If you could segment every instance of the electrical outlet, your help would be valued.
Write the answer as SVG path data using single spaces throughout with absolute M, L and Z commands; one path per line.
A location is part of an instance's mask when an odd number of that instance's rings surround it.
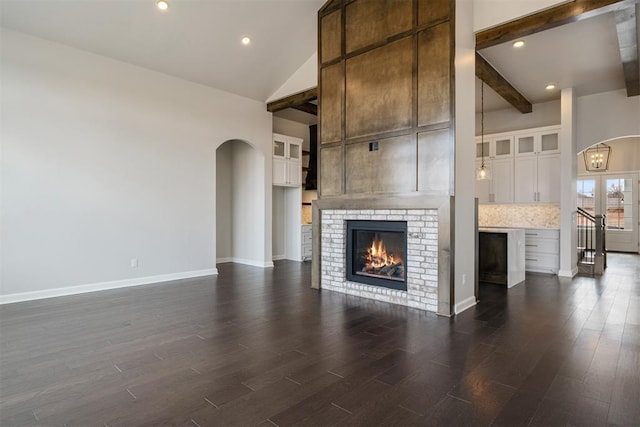
M 462 274 L 462 284 L 465 285 L 466 283 L 466 274 Z
M 138 266 L 138 259 L 136 258 L 132 258 L 131 261 L 131 268 L 137 268 Z

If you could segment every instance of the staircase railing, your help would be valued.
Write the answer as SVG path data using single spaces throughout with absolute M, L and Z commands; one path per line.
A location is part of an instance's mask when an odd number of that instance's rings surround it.
M 578 257 L 578 262 L 579 266 L 586 267 L 590 274 L 602 274 L 607 265 L 606 254 L 606 215 L 594 215 L 579 207 L 577 208 L 578 246 L 577 244 Z

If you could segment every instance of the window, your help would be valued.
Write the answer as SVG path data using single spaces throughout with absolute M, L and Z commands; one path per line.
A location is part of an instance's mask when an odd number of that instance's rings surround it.
M 630 205 L 631 201 L 632 179 L 614 178 L 612 179 L 606 179 L 606 213 L 607 217 L 606 221 L 608 229 L 621 230 L 632 230 L 631 206 Z
M 595 189 L 596 181 L 587 179 L 585 180 L 577 180 L 577 205 L 584 210 L 595 217 Z M 578 216 L 579 226 L 582 225 L 585 220 L 582 216 Z

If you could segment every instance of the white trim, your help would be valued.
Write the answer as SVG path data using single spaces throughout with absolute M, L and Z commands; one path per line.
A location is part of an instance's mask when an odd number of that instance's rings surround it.
M 476 297 L 472 296 L 454 305 L 454 314 L 458 314 L 477 304 Z
M 19 293 L 0 295 L 0 305 L 19 302 L 72 295 L 135 286 L 145 285 L 176 280 L 206 276 L 218 274 L 218 270 L 215 268 L 201 270 L 167 274 L 127 279 L 74 286 Z
M 560 277 L 566 277 L 571 278 L 577 275 L 578 271 L 578 269 L 579 268 L 575 267 L 570 270 L 560 270 L 557 275 Z
M 283 253 L 282 255 L 273 255 L 272 258 L 273 261 L 282 260 L 286 259 L 286 257 Z
M 258 267 L 265 268 L 269 268 L 274 267 L 273 262 L 263 262 L 252 260 L 242 258 L 232 257 L 226 257 L 224 258 L 218 258 L 216 263 L 229 263 L 229 262 L 241 264 Z

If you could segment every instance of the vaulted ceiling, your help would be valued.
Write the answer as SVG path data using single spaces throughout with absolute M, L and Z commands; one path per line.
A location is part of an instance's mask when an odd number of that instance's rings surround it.
M 119 1 L 97 0 L 1 0 L 0 5 L 0 22 L 3 27 L 19 31 L 261 101 L 267 100 L 317 49 L 317 11 L 325 0 L 169 0 L 170 9 L 165 12 L 158 11 L 153 0 L 127 0 Z M 558 99 L 561 88 L 574 87 L 579 95 L 624 88 L 625 84 L 614 13 L 610 12 L 522 37 L 526 46 L 515 50 L 510 40 L 479 50 L 480 54 L 532 104 Z M 490 89 L 485 91 L 485 112 L 510 107 L 509 103 Z M 299 121 L 315 121 L 308 114 L 299 111 L 291 113 Z M 253 39 L 249 46 L 243 46 L 240 41 L 245 34 Z M 476 111 L 480 110 L 479 79 L 477 84 Z M 548 82 L 556 85 L 555 91 L 544 90 Z
M 155 0 L 1 0 L 0 5 L 0 23 L 4 27 L 60 43 L 261 101 L 265 100 L 273 93 L 316 51 L 317 11 L 325 0 L 169 0 L 170 8 L 164 12 L 157 9 Z M 241 45 L 242 36 L 250 36 L 253 42 L 247 46 Z

